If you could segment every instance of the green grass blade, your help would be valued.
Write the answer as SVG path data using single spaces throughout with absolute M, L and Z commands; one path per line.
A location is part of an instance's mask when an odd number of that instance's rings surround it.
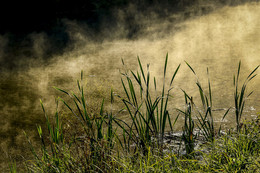
M 212 106 L 212 97 L 211 86 L 210 82 L 209 71 L 207 67 L 208 81 L 208 86 L 209 92 L 210 104 L 211 108 Z
M 252 80 L 253 78 L 257 76 L 257 74 L 254 75 L 248 79 L 248 82 Z
M 154 76 L 154 85 L 156 91 L 156 78 Z
M 251 75 L 253 75 L 254 72 L 258 69 L 260 65 L 259 65 L 248 75 L 247 79 L 249 79 Z
M 69 96 L 71 95 L 66 91 L 61 89 L 54 86 L 53 87 L 53 88 L 66 94 Z
M 228 109 L 223 116 L 222 120 L 224 120 L 226 116 L 230 110 L 232 108 L 228 108 Z
M 185 61 L 185 62 L 192 72 L 196 75 L 195 71 L 193 69 L 188 63 L 188 62 Z
M 77 85 L 80 92 L 81 89 L 79 80 L 77 80 Z
M 239 77 L 240 73 L 241 64 L 241 60 L 240 59 L 239 64 L 237 72 L 237 77 L 236 81 L 238 82 Z
M 168 60 L 168 54 L 167 52 L 166 56 L 164 70 L 164 79 L 166 75 L 167 64 Z
M 73 97 L 72 98 L 74 97 L 81 105 L 81 102 L 79 98 L 72 92 Z M 73 100 L 74 100 L 74 99 L 73 98 Z
M 146 79 L 144 73 L 141 62 L 138 56 L 139 69 L 140 68 L 143 78 L 146 84 Z
M 206 106 L 205 97 L 203 90 L 199 82 L 196 83 L 199 89 L 199 91 L 201 99 L 204 109 L 205 110 L 206 110 Z
M 121 82 L 124 89 L 126 95 L 129 101 L 130 101 L 130 98 L 127 90 L 123 81 L 123 79 L 121 79 Z
M 176 75 L 181 65 L 182 64 L 179 64 L 173 75 L 171 79 L 170 86 L 171 86 Z
M 176 123 L 179 117 L 180 113 L 179 113 L 175 119 L 172 125 L 173 128 Z
M 173 127 L 170 116 L 169 112 L 167 110 L 167 117 L 170 128 L 171 131 L 173 131 Z

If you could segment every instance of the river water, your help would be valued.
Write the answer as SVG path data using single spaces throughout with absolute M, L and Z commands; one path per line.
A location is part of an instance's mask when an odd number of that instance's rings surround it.
M 138 55 L 144 65 L 150 62 L 150 70 L 152 75 L 156 76 L 159 89 L 162 82 L 162 76 L 165 57 L 168 51 L 169 59 L 167 74 L 167 82 L 176 68 L 181 62 L 181 67 L 174 82 L 173 97 L 170 102 L 169 109 L 171 116 L 176 116 L 176 108 L 183 109 L 184 103 L 182 89 L 195 98 L 195 101 L 199 99 L 199 94 L 195 83 L 197 79 L 183 61 L 187 61 L 195 70 L 199 80 L 205 89 L 207 85 L 207 66 L 209 70 L 213 96 L 214 117 L 216 121 L 220 121 L 226 109 L 234 106 L 233 99 L 233 76 L 236 72 L 239 61 L 242 60 L 241 78 L 244 79 L 260 62 L 260 3 L 251 3 L 233 7 L 226 7 L 218 9 L 206 15 L 196 16 L 182 22 L 170 23 L 180 16 L 172 15 L 166 21 L 155 20 L 144 28 L 138 39 L 130 40 L 119 38 L 105 40 L 101 43 L 94 42 L 80 29 L 70 30 L 70 37 L 76 40 L 72 47 L 63 54 L 52 58 L 45 65 L 41 65 L 41 59 L 22 60 L 18 63 L 28 63 L 30 68 L 16 71 L 2 71 L 0 82 L 0 141 L 2 156 L 0 160 L 2 168 L 6 167 L 6 153 L 22 161 L 22 154 L 30 152 L 24 135 L 23 130 L 30 136 L 35 136 L 36 130 L 36 124 L 43 124 L 43 115 L 38 99 L 42 99 L 48 113 L 55 111 L 54 101 L 57 96 L 65 96 L 51 88 L 55 86 L 69 90 L 76 90 L 76 80 L 80 78 L 80 70 L 84 71 L 87 96 L 93 109 L 99 105 L 103 97 L 108 100 L 111 87 L 118 94 L 123 95 L 120 80 L 120 72 L 124 69 L 120 60 L 123 58 L 127 68 L 136 71 Z M 249 85 L 248 90 L 254 90 L 253 94 L 246 102 L 244 116 L 249 119 L 255 116 L 260 110 L 260 80 L 257 76 Z M 231 110 L 224 124 L 234 126 L 234 109 Z M 36 42 L 34 48 L 40 57 L 44 42 Z M 71 22 L 70 27 L 81 28 L 75 23 Z M 176 129 L 180 129 L 182 124 L 177 122 Z M 119 110 L 119 106 L 114 106 L 114 111 Z M 37 38 L 41 41 L 43 37 L 39 34 Z M 122 34 L 125 27 L 117 32 Z

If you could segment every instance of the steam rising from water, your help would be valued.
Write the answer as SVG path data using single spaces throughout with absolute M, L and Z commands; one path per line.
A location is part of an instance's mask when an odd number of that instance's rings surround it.
M 43 33 L 33 33 L 28 37 L 32 40 L 33 58 L 24 62 L 22 58 L 15 63 L 29 64 L 31 68 L 14 72 L 2 73 L 0 94 L 1 122 L 1 145 L 6 151 L 8 146 L 13 145 L 12 151 L 19 151 L 24 139 L 21 133 L 21 129 L 35 129 L 35 123 L 41 123 L 42 115 L 38 101 L 41 97 L 51 113 L 54 98 L 58 95 L 51 86 L 58 86 L 69 90 L 75 88 L 76 81 L 79 77 L 80 71 L 84 70 L 88 86 L 88 93 L 92 100 L 107 95 L 112 86 L 117 93 L 121 90 L 119 69 L 122 69 L 121 58 L 123 58 L 129 69 L 136 70 L 138 54 L 144 64 L 150 63 L 152 74 L 158 77 L 158 82 L 161 77 L 165 55 L 169 52 L 169 75 L 173 72 L 179 63 L 183 63 L 175 84 L 175 98 L 172 107 L 172 113 L 174 113 L 173 108 L 182 106 L 182 95 L 178 88 L 186 89 L 192 96 L 197 96 L 195 83 L 196 79 L 184 64 L 184 60 L 188 61 L 194 68 L 202 82 L 206 83 L 206 67 L 209 67 L 213 90 L 214 104 L 216 108 L 227 108 L 232 105 L 232 76 L 236 71 L 238 61 L 242 60 L 244 78 L 256 66 L 260 63 L 260 3 L 251 3 L 235 7 L 225 7 L 217 10 L 207 15 L 192 18 L 183 22 L 170 22 L 180 16 L 173 15 L 163 21 L 159 21 L 155 14 L 154 20 L 145 20 L 145 16 L 138 16 L 134 19 L 144 23 L 139 36 L 132 40 L 125 39 L 124 30 L 127 28 L 122 25 L 116 26 L 117 30 L 110 33 L 105 28 L 102 36 L 106 36 L 102 42 L 92 41 L 94 37 L 86 27 L 72 21 L 64 21 L 67 25 L 67 31 L 72 41 L 71 45 L 67 49 L 64 54 L 53 57 L 46 62 L 42 58 L 49 45 L 47 36 Z M 251 85 L 255 92 L 249 101 L 247 107 L 248 112 L 251 105 L 258 111 L 260 110 L 259 100 L 260 96 L 260 84 L 258 78 Z M 7 36 L 0 36 L 0 62 L 5 53 L 5 47 L 8 42 Z M 44 61 L 45 65 L 41 65 Z

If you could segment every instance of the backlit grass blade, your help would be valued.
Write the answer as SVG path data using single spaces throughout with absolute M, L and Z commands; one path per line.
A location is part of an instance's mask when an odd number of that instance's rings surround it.
M 134 104 L 135 106 L 139 105 L 137 103 L 137 100 L 134 87 L 132 82 L 128 77 L 127 79 L 128 85 L 131 97 Z
M 248 75 L 247 79 L 249 79 L 259 67 L 260 65 L 259 65 Z M 253 75 L 256 76 L 256 75 L 257 74 Z
M 171 79 L 170 86 L 171 86 L 178 71 L 181 65 L 182 64 L 179 64 L 173 75 Z
M 73 97 L 81 104 L 81 102 L 79 98 L 72 92 Z M 73 98 L 73 100 L 74 100 L 74 99 Z
M 175 125 L 178 119 L 180 114 L 178 114 L 174 121 L 172 125 L 173 127 Z
M 240 74 L 241 62 L 240 60 L 239 63 L 237 73 L 237 77 L 236 81 L 238 82 L 239 76 Z
M 154 76 L 154 85 L 156 91 L 156 78 Z
M 61 89 L 54 86 L 53 88 L 62 92 L 68 95 L 69 96 L 71 95 L 66 91 Z
M 248 79 L 248 82 L 253 79 L 253 78 L 257 76 L 257 74 L 254 75 Z
M 203 90 L 199 82 L 196 83 L 199 89 L 201 100 L 205 111 L 207 109 L 206 106 L 205 98 Z
M 193 69 L 189 64 L 189 63 L 185 61 L 185 62 L 192 72 L 196 75 L 195 71 Z
M 167 52 L 166 56 L 164 70 L 164 78 L 166 76 L 166 72 L 168 59 L 168 54 Z
M 139 69 L 140 68 L 142 76 L 143 76 L 143 80 L 145 81 L 146 84 L 146 79 L 144 73 L 141 62 L 138 56 Z
M 130 101 L 130 98 L 127 90 L 123 81 L 123 79 L 121 79 L 121 82 L 124 89 L 126 95 L 129 101 Z
M 209 75 L 209 71 L 207 67 L 208 82 L 209 98 L 210 98 L 210 105 L 212 108 L 212 96 L 211 87 Z
M 80 92 L 81 89 L 79 80 L 77 80 L 77 85 Z
M 129 107 L 127 103 L 130 103 L 131 105 L 131 103 L 123 99 L 123 102 L 125 105 L 132 120 L 133 124 L 134 125 L 137 132 L 138 134 L 139 132 L 140 126 L 138 122 L 136 122 L 135 118 L 136 120 L 136 117 L 135 115 L 137 114 L 133 115 L 132 112 Z

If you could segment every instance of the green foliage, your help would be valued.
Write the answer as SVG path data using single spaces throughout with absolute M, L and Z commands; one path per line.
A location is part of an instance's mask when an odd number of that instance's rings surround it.
M 115 138 L 117 138 L 116 131 L 113 126 L 113 116 L 112 111 L 109 113 L 104 113 L 104 99 L 102 102 L 99 115 L 92 115 L 88 113 L 86 100 L 82 83 L 83 77 L 83 73 L 81 73 L 81 81 L 76 81 L 80 95 L 77 95 L 56 87 L 54 88 L 64 93 L 72 99 L 75 107 L 73 107 L 63 99 L 59 98 L 70 111 L 72 115 L 77 117 L 84 130 L 84 136 L 75 136 L 69 140 L 71 142 L 64 142 L 67 141 L 64 137 L 62 125 L 58 111 L 58 99 L 54 123 L 52 123 L 47 115 L 44 107 L 42 101 L 40 101 L 45 116 L 47 129 L 48 133 L 44 135 L 41 126 L 37 126 L 38 133 L 41 141 L 41 153 L 38 155 L 38 150 L 34 147 L 26 134 L 34 159 L 34 160 L 27 165 L 27 169 L 31 172 L 85 172 L 91 170 L 105 170 L 112 164 L 110 155 L 112 154 L 115 142 Z M 111 105 L 113 102 L 113 92 L 111 89 Z
M 58 101 L 56 102 L 57 104 L 55 116 L 55 122 L 53 125 L 50 121 L 45 111 L 42 101 L 40 101 L 45 116 L 48 133 L 45 138 L 41 126 L 37 126 L 38 133 L 41 141 L 41 154 L 37 154 L 36 150 L 28 137 L 25 132 L 24 132 L 27 138 L 29 145 L 35 160 L 30 163 L 32 164 L 28 165 L 27 164 L 27 169 L 34 172 L 34 171 L 39 172 L 62 172 L 66 169 L 67 161 L 66 156 L 68 151 L 65 145 L 64 144 L 64 140 L 62 124 L 60 121 L 59 115 L 57 110 L 58 106 Z
M 259 155 L 260 141 L 260 115 L 254 120 L 250 122 L 244 121 L 242 124 L 241 120 L 246 98 L 252 94 L 252 92 L 246 96 L 246 87 L 249 81 L 256 76 L 255 72 L 259 66 L 257 66 L 249 75 L 239 92 L 238 83 L 241 63 L 239 63 L 237 75 L 234 79 L 236 116 L 237 128 L 236 132 L 231 131 L 227 134 L 217 138 L 212 112 L 212 97 L 211 84 L 208 77 L 208 95 L 205 91 L 199 81 L 196 82 L 200 95 L 200 99 L 203 107 L 201 110 L 195 105 L 193 98 L 183 91 L 185 100 L 185 111 L 177 109 L 184 117 L 184 121 L 182 137 L 185 147 L 186 155 L 177 155 L 164 144 L 166 130 L 172 130 L 179 116 L 173 121 L 169 115 L 168 106 L 172 85 L 180 66 L 177 67 L 168 85 L 166 85 L 166 75 L 168 59 L 168 53 L 165 60 L 162 87 L 159 95 L 153 95 L 158 89 L 155 77 L 152 88 L 150 72 L 147 64 L 146 74 L 139 58 L 138 59 L 139 69 L 136 73 L 125 70 L 121 79 L 125 97 L 119 96 L 125 107 L 120 112 L 125 109 L 130 118 L 130 122 L 118 118 L 113 114 L 112 107 L 114 100 L 113 90 L 111 88 L 110 99 L 111 108 L 110 112 L 104 110 L 104 98 L 101 103 L 100 112 L 95 114 L 90 113 L 83 84 L 83 72 L 81 72 L 81 80 L 77 81 L 78 94 L 55 87 L 54 88 L 64 94 L 68 99 L 59 98 L 56 102 L 56 111 L 53 119 L 49 118 L 46 112 L 42 101 L 40 101 L 46 121 L 46 127 L 37 126 L 37 129 L 41 143 L 39 149 L 34 146 L 25 132 L 27 140 L 33 156 L 33 160 L 25 162 L 25 166 L 28 172 L 255 172 L 259 171 L 260 165 Z M 77 118 L 83 130 L 83 135 L 69 136 L 67 140 L 58 109 L 58 100 L 61 100 L 68 109 L 71 115 Z M 200 149 L 207 149 L 202 151 L 195 150 L 196 138 L 195 129 L 197 126 L 206 140 L 210 142 L 201 146 Z M 11 172 L 17 172 L 16 163 L 12 161 L 9 166 Z M 186 62 L 191 71 L 196 75 L 194 69 Z M 193 119 L 195 114 L 199 122 L 196 124 Z M 224 119 L 230 109 L 228 109 L 223 117 Z M 130 149 L 134 143 L 135 150 Z M 121 132 L 116 131 L 119 127 Z
M 152 88 L 150 85 L 151 78 L 149 70 L 149 63 L 147 66 L 147 71 L 145 75 L 140 59 L 138 57 L 139 68 L 140 72 L 134 73 L 133 71 L 129 74 L 127 70 L 122 74 L 125 80 L 121 79 L 126 98 L 120 97 L 124 104 L 127 111 L 131 118 L 132 122 L 129 124 L 123 122 L 128 128 L 123 127 L 123 125 L 118 122 L 122 120 L 114 120 L 128 135 L 128 140 L 135 142 L 137 146 L 147 152 L 147 147 L 151 146 L 151 137 L 157 137 L 158 142 L 162 141 L 165 132 L 167 121 L 169 125 L 171 130 L 173 126 L 177 120 L 178 116 L 172 124 L 172 122 L 168 110 L 168 103 L 172 86 L 173 81 L 181 65 L 178 66 L 173 75 L 169 84 L 169 88 L 170 89 L 166 90 L 165 82 L 166 74 L 168 59 L 168 53 L 165 60 L 163 80 L 163 85 L 162 90 L 160 95 L 153 98 L 152 92 Z M 156 92 L 156 80 L 154 77 L 154 89 Z M 125 62 L 122 60 L 123 66 Z
M 194 127 L 194 122 L 192 118 L 192 108 L 193 104 L 192 97 L 189 97 L 185 91 L 182 92 L 184 92 L 185 102 L 185 107 L 186 107 L 185 111 L 178 110 L 184 114 L 185 119 L 184 122 L 182 138 L 184 142 L 185 146 L 186 153 L 187 155 L 191 155 L 193 153 L 194 149 L 195 142 Z
M 201 84 L 198 79 L 198 77 L 195 72 L 193 68 L 186 62 L 187 65 L 197 78 L 197 80 L 196 84 L 198 88 L 202 105 L 203 107 L 202 109 L 198 109 L 196 113 L 199 115 L 197 116 L 196 114 L 196 116 L 198 120 L 198 127 L 202 133 L 202 134 L 205 138 L 206 141 L 213 142 L 215 139 L 216 135 L 220 133 L 221 129 L 221 125 L 218 130 L 217 132 L 216 129 L 214 122 L 212 110 L 213 108 L 212 102 L 213 103 L 211 87 L 211 85 L 209 77 L 209 71 L 207 67 L 208 83 L 208 94 L 205 93 Z M 225 117 L 228 113 L 230 109 L 229 107 L 223 116 L 223 120 Z M 191 102 L 197 109 L 197 107 L 193 101 Z
M 113 120 L 114 118 L 112 112 L 108 113 L 104 113 L 104 98 L 101 105 L 100 111 L 98 115 L 94 115 L 89 113 L 87 103 L 84 92 L 84 86 L 82 85 L 83 79 L 83 72 L 81 72 L 81 81 L 78 80 L 77 83 L 79 94 L 71 93 L 71 94 L 64 90 L 56 87 L 54 88 L 68 96 L 72 100 L 74 104 L 75 109 L 65 101 L 60 98 L 62 101 L 75 117 L 77 117 L 81 124 L 84 130 L 84 136 L 76 138 L 75 144 L 79 141 L 80 145 L 86 145 L 82 149 L 81 153 L 85 153 L 85 158 L 87 163 L 94 165 L 90 167 L 86 166 L 83 170 L 93 169 L 95 167 L 104 168 L 103 164 L 108 160 L 110 160 L 110 155 L 114 147 L 115 138 L 119 139 L 116 134 L 116 130 L 113 126 Z M 113 103 L 113 92 L 111 89 L 111 106 Z M 86 164 L 85 162 L 81 164 Z
M 10 173 L 17 173 L 16 161 L 15 163 L 15 161 L 11 161 L 11 163 L 9 163 L 9 165 Z
M 259 153 L 260 145 L 260 139 L 259 130 L 260 126 L 259 121 L 260 115 L 258 118 L 253 120 L 250 122 L 245 122 L 239 134 L 235 132 L 233 132 L 215 140 L 213 143 L 205 145 L 201 147 L 202 149 L 206 148 L 208 152 L 202 153 L 202 158 L 194 156 L 192 159 L 170 153 L 163 156 L 158 153 L 151 152 L 151 148 L 148 148 L 148 155 L 142 155 L 141 153 L 137 153 L 135 157 L 131 156 L 124 156 L 120 158 L 117 162 L 119 163 L 119 170 L 122 172 L 258 172 L 260 167 Z
M 207 163 L 216 170 L 223 172 L 255 172 L 259 171 L 260 166 L 259 153 L 260 149 L 259 120 L 260 116 L 259 118 L 250 122 L 244 122 L 244 126 L 240 128 L 240 133 L 233 133 L 226 135 L 221 138 L 217 140 L 212 150 L 206 158 Z
M 235 91 L 234 92 L 235 111 L 235 112 L 237 128 L 237 131 L 240 131 L 241 125 L 241 119 L 243 112 L 246 100 L 253 92 L 252 90 L 247 96 L 246 90 L 248 83 L 249 82 L 255 77 L 256 77 L 257 74 L 255 74 L 256 71 L 259 67 L 259 65 L 250 73 L 244 82 L 242 86 L 240 92 L 239 89 L 239 80 L 241 64 L 241 62 L 240 60 L 238 67 L 237 76 L 234 75 L 233 83 Z
M 122 157 L 117 161 L 118 163 L 118 170 L 120 170 L 120 172 L 146 172 L 144 173 L 153 172 L 189 172 L 195 169 L 194 168 L 194 167 L 197 163 L 197 161 L 184 158 L 182 159 L 178 158 L 176 155 L 172 154 L 168 154 L 163 157 L 160 153 L 154 153 L 151 148 L 148 148 L 147 155 L 143 155 L 140 153 L 136 153 L 135 157 L 127 156 Z

